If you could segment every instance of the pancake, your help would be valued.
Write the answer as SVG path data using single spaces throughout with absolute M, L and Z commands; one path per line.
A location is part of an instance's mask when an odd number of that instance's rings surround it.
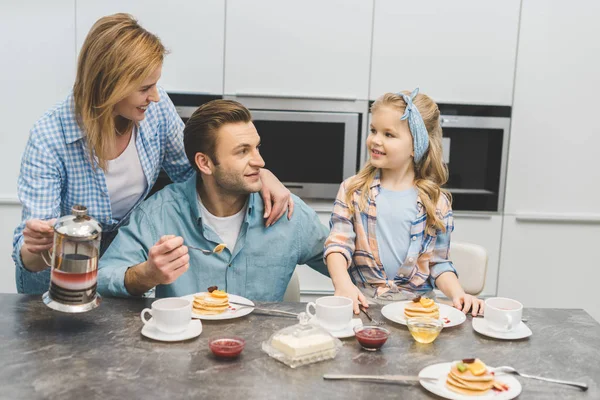
M 446 385 L 448 389 L 461 394 L 469 396 L 476 396 L 485 394 L 498 383 L 495 379 L 494 375 L 490 374 L 485 364 L 478 359 L 466 360 L 452 365 L 446 381 Z M 462 364 L 461 369 L 465 369 L 462 373 L 457 364 Z
M 488 390 L 482 391 L 471 390 L 456 386 L 447 380 L 446 385 L 447 388 L 452 391 L 461 394 L 469 396 L 479 396 L 488 393 Z
M 211 293 L 204 292 L 194 296 L 193 307 L 194 312 L 206 315 L 214 315 L 224 313 L 229 307 L 228 296 L 226 292 L 218 290 L 213 290 Z
M 407 318 L 414 317 L 427 317 L 439 319 L 439 306 L 431 299 L 420 297 L 405 305 L 404 313 Z
M 487 373 L 478 376 L 474 375 L 471 371 L 467 370 L 463 372 L 459 371 L 456 365 L 453 365 L 449 374 L 455 378 L 460 381 L 471 382 L 486 382 L 493 381 L 494 378 L 492 374 Z

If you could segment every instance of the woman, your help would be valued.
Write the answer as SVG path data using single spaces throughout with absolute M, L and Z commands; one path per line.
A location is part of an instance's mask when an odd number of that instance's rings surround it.
M 13 242 L 13 258 L 15 262 L 17 291 L 21 293 L 41 293 L 48 289 L 50 273 L 42 256 L 52 248 L 54 222 L 57 217 L 70 213 L 73 205 L 80 204 L 88 207 L 88 213 L 103 225 L 102 254 L 114 237 L 119 227 L 126 222 L 131 211 L 143 201 L 156 181 L 162 167 L 174 182 L 185 181 L 193 172 L 184 151 L 182 132 L 184 126 L 166 92 L 157 86 L 166 50 L 158 38 L 141 27 L 133 17 L 127 14 L 116 14 L 99 19 L 90 31 L 81 49 L 73 91 L 64 102 L 48 112 L 33 126 L 22 160 L 18 184 L 19 198 L 23 206 L 22 221 L 15 231 Z M 265 215 L 267 227 L 281 217 L 288 207 L 288 219 L 293 211 L 293 204 L 288 190 L 268 171 L 262 169 L 263 195 L 267 209 Z

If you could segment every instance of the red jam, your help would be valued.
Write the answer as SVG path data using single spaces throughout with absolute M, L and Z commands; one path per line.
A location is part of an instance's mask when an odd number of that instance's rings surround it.
M 382 347 L 387 340 L 389 336 L 389 331 L 383 328 L 379 327 L 363 327 L 361 328 L 357 328 L 355 332 L 355 336 L 362 347 L 368 350 L 376 350 Z
M 226 337 L 222 338 L 211 339 L 209 342 L 209 347 L 215 356 L 228 359 L 232 359 L 238 357 L 241 353 L 244 348 L 245 344 L 245 340 L 241 338 L 237 337 Z

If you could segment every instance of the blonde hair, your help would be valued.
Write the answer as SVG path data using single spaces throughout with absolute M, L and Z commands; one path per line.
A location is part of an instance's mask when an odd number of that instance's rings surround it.
M 94 166 L 94 154 L 97 158 L 99 167 L 106 170 L 107 156 L 113 151 L 117 135 L 113 111 L 116 104 L 132 93 L 162 64 L 166 51 L 158 37 L 142 28 L 130 14 L 119 13 L 101 18 L 93 25 L 84 42 L 78 59 L 77 72 L 73 91 L 77 120 L 80 127 L 85 133 L 90 155 L 90 160 Z M 132 128 L 132 121 L 127 128 Z
M 446 190 L 440 187 L 448 181 L 448 172 L 442 158 L 442 130 L 440 124 L 440 114 L 438 106 L 431 98 L 424 94 L 417 94 L 413 102 L 418 109 L 422 117 L 429 136 L 429 148 L 419 163 L 414 164 L 415 174 L 415 185 L 426 212 L 427 226 L 445 231 L 445 227 L 441 217 L 436 211 L 440 195 L 445 195 L 450 204 L 452 195 Z M 364 166 L 348 184 L 346 188 L 346 202 L 350 209 L 350 213 L 353 214 L 357 206 L 360 211 L 364 210 L 370 195 L 370 187 L 378 171 L 368 160 Z M 406 104 L 402 97 L 392 93 L 386 93 L 375 101 L 370 110 L 374 112 L 383 107 L 388 107 L 398 111 L 400 116 L 405 112 Z M 359 193 L 359 201 L 356 205 L 353 199 L 355 191 Z M 403 92 L 409 96 L 411 92 Z

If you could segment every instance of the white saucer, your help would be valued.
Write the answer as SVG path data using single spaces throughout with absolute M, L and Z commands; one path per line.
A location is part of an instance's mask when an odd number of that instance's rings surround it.
M 513 399 L 521 393 L 522 387 L 519 381 L 514 377 L 510 375 L 501 375 L 497 377 L 499 381 L 503 382 L 509 386 L 509 390 L 504 392 L 497 392 L 490 390 L 486 393 L 482 395 L 466 395 L 457 393 L 447 388 L 446 383 L 446 379 L 451 367 L 454 363 L 447 362 L 445 363 L 440 363 L 428 366 L 419 372 L 419 377 L 432 377 L 438 379 L 434 381 L 430 380 L 420 380 L 421 385 L 427 390 L 443 398 L 454 400 L 469 400 L 473 399 L 484 400 L 508 400 Z M 490 366 L 487 366 L 490 370 L 494 368 Z
M 181 341 L 191 339 L 196 337 L 200 335 L 202 331 L 202 323 L 200 320 L 194 319 L 191 320 L 190 324 L 186 330 L 180 333 L 173 334 L 169 334 L 159 331 L 156 327 L 152 318 L 144 326 L 141 331 L 141 334 L 151 339 L 168 342 Z
M 309 322 L 313 324 L 321 327 L 329 332 L 333 336 L 337 338 L 347 338 L 355 336 L 354 329 L 356 326 L 360 326 L 363 324 L 361 319 L 357 318 L 353 318 L 346 328 L 341 330 L 333 331 L 328 329 L 321 326 L 317 318 L 313 316 Z
M 531 336 L 532 332 L 528 326 L 524 323 L 520 322 L 513 331 L 507 332 L 502 332 L 492 329 L 488 324 L 485 318 L 473 318 L 472 323 L 473 329 L 477 332 L 483 335 L 498 339 L 509 340 L 513 340 L 522 339 Z

